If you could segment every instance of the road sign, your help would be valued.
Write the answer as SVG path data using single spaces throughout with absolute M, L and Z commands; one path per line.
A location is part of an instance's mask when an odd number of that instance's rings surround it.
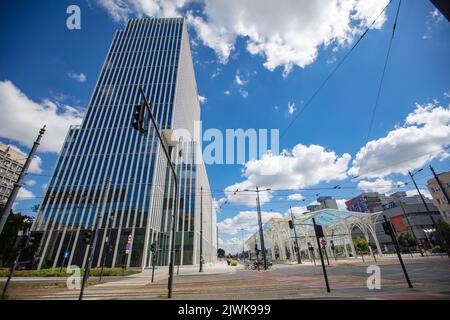
M 327 245 L 327 241 L 323 239 L 321 241 L 322 246 L 323 246 Z

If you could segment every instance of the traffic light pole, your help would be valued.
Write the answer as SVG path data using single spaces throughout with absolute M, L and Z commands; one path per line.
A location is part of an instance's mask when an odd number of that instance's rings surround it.
M 448 248 L 447 244 L 439 228 L 430 211 L 428 206 L 425 201 L 423 196 L 418 187 L 416 183 L 412 173 L 409 170 L 408 172 L 418 193 L 425 207 L 434 227 L 438 235 L 440 242 L 441 243 L 449 258 L 450 260 L 450 252 Z
M 98 231 L 101 226 L 103 219 L 105 207 L 105 202 L 107 201 L 110 182 L 109 176 L 107 179 L 106 177 L 105 187 L 102 193 L 99 210 L 97 215 L 97 219 L 94 225 L 93 230 L 93 238 L 89 245 L 88 254 L 88 258 L 86 262 L 85 272 L 84 272 L 82 284 L 79 297 L 79 301 L 83 299 L 84 290 L 88 279 L 92 263 L 94 257 L 94 253 L 98 237 Z
M 148 110 L 151 121 L 154 127 L 164 153 L 166 157 L 174 177 L 174 186 L 175 188 L 174 195 L 176 203 L 176 210 L 173 210 L 171 231 L 172 235 L 171 247 L 170 252 L 169 274 L 168 283 L 168 298 L 172 298 L 173 280 L 173 275 L 175 259 L 175 244 L 176 222 L 176 218 L 178 215 L 179 208 L 178 197 L 178 183 L 176 171 L 174 166 L 172 162 L 164 141 L 160 132 L 157 124 L 154 118 L 148 102 L 143 90 L 140 86 L 140 92 L 145 104 L 146 109 Z
M 156 243 L 153 243 L 152 250 L 152 274 L 151 281 L 153 284 L 154 280 L 155 263 L 156 258 L 156 254 L 157 250 L 156 247 Z
M 290 207 L 290 211 L 293 227 L 294 235 L 295 239 L 295 243 L 297 250 L 297 260 L 299 264 L 303 264 L 302 263 L 300 255 L 300 248 L 298 242 L 298 240 L 296 232 L 295 223 L 293 214 L 291 206 Z
M 383 226 L 386 226 L 385 231 L 391 238 L 393 243 L 399 260 L 404 274 L 409 287 L 409 288 L 413 288 L 413 287 L 410 280 L 405 266 L 403 261 L 399 247 L 398 242 L 393 232 L 392 226 L 391 222 L 387 220 L 386 216 L 384 214 L 384 221 L 385 225 Z
M 17 180 L 14 184 L 13 190 L 9 196 L 5 206 L 2 213 L 0 221 L 0 234 L 1 234 L 5 225 L 19 191 L 23 184 L 23 181 L 26 174 L 33 158 L 39 145 L 43 135 L 45 131 L 46 126 L 44 124 L 44 127 L 40 129 L 39 134 L 33 145 L 33 146 L 28 156 L 21 172 Z
M 200 253 L 200 261 L 199 272 L 203 272 L 203 189 L 201 185 L 201 195 L 200 200 L 201 198 L 200 211 Z
M 9 274 L 6 282 L 5 282 L 2 294 L 2 296 L 3 300 L 6 296 L 6 293 L 9 286 L 9 284 L 14 273 L 22 252 L 25 247 L 26 249 L 29 245 L 30 240 L 31 236 L 30 228 L 28 226 L 23 233 L 23 236 L 27 237 L 24 245 L 22 245 L 22 241 L 19 240 L 18 245 L 19 243 L 19 248 L 12 266 L 11 266 Z
M 326 285 L 327 290 L 328 294 L 330 292 L 330 288 L 328 279 L 327 274 L 326 267 L 325 267 L 323 255 L 320 242 L 318 233 L 317 232 L 317 226 L 315 220 L 315 218 L 312 218 L 313 225 L 319 253 L 321 261 L 323 273 Z
M 109 218 L 110 222 L 110 226 L 108 232 L 106 244 L 106 250 L 104 249 L 102 253 L 102 258 L 101 271 L 99 281 L 101 282 L 102 280 L 104 268 L 108 254 L 110 251 L 111 247 L 110 240 L 112 228 L 113 217 L 112 214 Z

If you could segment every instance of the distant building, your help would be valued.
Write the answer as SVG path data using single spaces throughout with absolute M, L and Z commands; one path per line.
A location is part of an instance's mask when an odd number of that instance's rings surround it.
M 336 200 L 329 196 L 318 197 L 317 200 L 318 204 L 315 204 L 307 206 L 307 210 L 313 212 L 311 211 L 316 211 L 324 209 L 338 209 L 337 203 Z
M 385 195 L 382 195 L 377 192 L 367 192 L 345 202 L 346 206 L 349 211 L 364 212 L 375 212 L 382 211 L 384 206 L 388 201 Z
M 450 222 L 450 204 L 448 203 L 443 191 L 445 191 L 447 195 L 450 194 L 450 171 L 439 174 L 438 175 L 439 180 L 444 189 L 442 191 L 439 185 L 435 178 L 433 178 L 427 181 L 427 186 L 432 196 L 434 204 L 437 206 L 443 219 L 447 222 Z
M 17 180 L 19 175 L 22 170 L 26 160 L 26 156 L 19 151 L 12 148 L 8 145 L 0 143 L 0 204 L 4 204 L 6 203 L 13 188 L 14 184 Z

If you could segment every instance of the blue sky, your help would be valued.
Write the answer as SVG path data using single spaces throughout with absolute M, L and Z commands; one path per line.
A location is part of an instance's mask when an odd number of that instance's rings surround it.
M 345 10 L 341 8 L 342 18 L 336 18 L 331 7 L 314 6 L 331 15 L 316 18 L 310 14 L 299 20 L 289 20 L 295 10 L 283 5 L 273 12 L 274 1 L 268 1 L 252 11 L 252 0 L 244 4 L 236 2 L 232 8 L 218 1 L 167 1 L 163 7 L 151 6 L 154 1 L 124 1 L 119 8 L 116 0 L 84 1 L 10 1 L 1 5 L 0 20 L 2 31 L 0 35 L 0 113 L 9 125 L 0 129 L 0 141 L 14 145 L 27 152 L 39 126 L 48 117 L 49 127 L 53 124 L 39 153 L 40 163 L 35 163 L 21 200 L 15 206 L 28 214 L 30 207 L 39 202 L 57 157 L 57 151 L 69 124 L 80 120 L 88 102 L 115 30 L 122 28 L 127 17 L 187 15 L 199 94 L 207 99 L 202 104 L 203 129 L 279 129 L 282 133 L 327 76 L 354 43 L 364 26 L 374 19 L 385 5 L 348 1 L 354 5 L 346 17 L 356 14 L 360 16 L 345 23 Z M 254 204 L 243 205 L 255 195 L 242 195 L 241 199 L 223 193 L 225 189 L 260 186 L 283 190 L 265 195 L 262 207 L 264 219 L 284 215 L 291 204 L 299 212 L 316 198 L 316 194 L 333 196 L 342 201 L 367 190 L 394 192 L 399 182 L 408 181 L 405 172 L 431 163 L 438 172 L 449 169 L 448 147 L 450 139 L 449 115 L 450 77 L 450 23 L 435 10 L 430 1 L 403 1 L 380 100 L 375 116 L 368 149 L 364 149 L 369 124 L 398 2 L 394 0 L 375 28 L 371 30 L 321 91 L 280 140 L 280 149 L 286 149 L 287 153 L 242 165 L 207 165 L 213 196 L 223 205 L 217 214 L 221 239 L 230 251 L 241 241 L 239 227 L 245 227 L 247 236 L 255 230 L 256 219 Z M 72 3 L 81 7 L 81 30 L 67 30 L 66 25 L 66 9 Z M 262 176 L 258 170 L 265 164 L 283 167 L 270 178 Z M 426 189 L 426 181 L 431 176 L 427 168 L 416 176 L 421 189 Z M 292 1 L 300 12 L 312 10 L 304 1 Z M 337 185 L 346 187 L 338 190 L 319 190 Z M 10 112 L 12 106 L 20 106 L 21 113 Z M 411 185 L 406 185 L 399 190 L 412 190 Z M 350 178 L 359 173 L 360 180 Z

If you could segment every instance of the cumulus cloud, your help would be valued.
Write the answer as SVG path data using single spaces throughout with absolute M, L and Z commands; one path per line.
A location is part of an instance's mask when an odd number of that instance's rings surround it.
M 290 195 L 289 194 L 288 199 L 291 200 L 296 201 L 300 201 L 305 199 L 305 197 L 299 193 L 295 193 Z
M 19 200 L 29 200 L 33 198 L 35 198 L 35 196 L 32 192 L 27 189 L 23 187 L 22 186 L 19 190 L 18 194 L 16 199 Z
M 48 152 L 59 152 L 70 125 L 76 125 L 81 123 L 82 119 L 82 114 L 72 107 L 53 102 L 45 98 L 41 103 L 34 102 L 23 93 L 11 82 L 7 80 L 5 81 L 0 81 L 0 105 L 2 117 L 2 124 L 0 127 L 0 136 L 9 139 L 16 141 L 22 145 L 30 147 L 35 139 L 41 127 L 45 124 L 47 125 L 46 132 L 42 139 L 39 151 Z
M 256 211 L 242 211 L 238 213 L 238 214 L 231 218 L 227 218 L 217 224 L 221 234 L 226 234 L 233 235 L 238 233 L 242 227 L 246 232 L 253 233 L 258 230 L 258 219 Z M 266 211 L 262 211 L 261 214 L 262 223 L 266 223 L 268 221 L 272 218 L 283 218 L 282 214 L 278 212 Z
M 32 179 L 28 180 L 25 182 L 26 185 L 31 187 L 32 186 L 36 185 L 37 181 L 36 183 L 36 180 Z
M 387 180 L 379 178 L 373 181 L 367 181 L 363 180 L 358 183 L 358 188 L 364 191 L 370 191 L 382 193 L 386 193 L 390 191 L 393 187 L 393 181 L 391 180 Z
M 250 205 L 254 205 L 256 196 L 254 192 L 240 192 L 233 194 L 237 190 L 253 189 L 258 186 L 262 189 L 269 188 L 273 190 L 280 189 L 296 189 L 301 188 L 335 180 L 342 180 L 347 178 L 347 171 L 351 156 L 346 153 L 341 156 L 337 155 L 334 151 L 326 150 L 323 146 L 315 145 L 307 145 L 298 144 L 291 151 L 285 150 L 279 155 L 267 154 L 263 155 L 261 159 L 248 161 L 244 166 L 243 173 L 245 180 L 227 187 L 225 190 L 225 195 L 229 202 Z M 272 192 L 260 192 L 260 198 L 261 204 L 271 200 Z
M 86 81 L 87 79 L 87 78 L 84 73 L 80 73 L 68 72 L 67 74 L 69 78 L 70 78 L 78 82 L 82 83 Z
M 361 178 L 382 178 L 394 173 L 403 174 L 407 174 L 408 170 L 412 170 L 420 168 L 433 159 L 445 160 L 450 155 L 446 150 L 450 143 L 450 107 L 440 106 L 435 102 L 423 105 L 417 104 L 415 110 L 407 116 L 406 120 L 404 125 L 389 132 L 386 136 L 379 139 L 368 142 L 365 146 L 360 149 L 352 163 L 352 167 L 349 171 L 349 175 L 358 176 Z
M 97 0 L 98 4 L 107 10 L 112 18 L 116 21 L 122 21 L 133 16 L 139 17 L 143 16 L 164 17 L 185 15 L 189 24 L 193 27 L 204 45 L 213 49 L 220 61 L 226 64 L 235 47 L 238 38 L 243 38 L 246 42 L 246 48 L 249 53 L 261 56 L 265 59 L 264 66 L 271 71 L 281 66 L 285 77 L 295 65 L 303 68 L 312 63 L 317 59 L 319 48 L 324 47 L 341 47 L 350 43 L 354 40 L 356 34 L 368 26 L 387 4 L 389 0 L 323 0 L 319 1 L 299 0 L 262 1 L 258 0 L 167 0 L 163 1 L 155 0 Z M 183 12 L 188 3 L 199 3 L 203 5 L 201 15 L 194 11 Z M 381 28 L 386 20 L 384 13 L 373 27 Z
M 432 197 L 430 193 L 427 189 L 419 189 L 421 194 L 425 197 L 429 199 L 432 199 Z M 419 195 L 419 194 L 416 189 L 411 189 L 413 190 L 407 190 L 406 193 L 408 197 L 411 196 Z

